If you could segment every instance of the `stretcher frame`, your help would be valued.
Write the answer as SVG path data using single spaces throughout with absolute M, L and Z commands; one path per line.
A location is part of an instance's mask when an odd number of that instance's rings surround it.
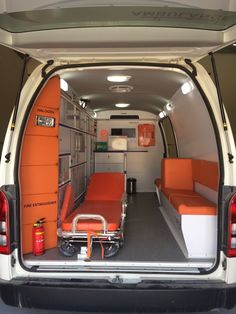
M 97 214 L 78 214 L 73 218 L 71 231 L 63 231 L 62 228 L 58 228 L 58 232 L 57 233 L 59 238 L 61 238 L 61 241 L 66 241 L 70 243 L 87 243 L 90 247 L 92 252 L 92 246 L 93 242 L 98 242 L 104 244 L 112 244 L 116 243 L 119 247 L 119 248 L 123 246 L 124 238 L 124 227 L 126 215 L 127 207 L 127 195 L 125 191 L 122 196 L 121 203 L 122 208 L 121 213 L 119 228 L 115 231 L 108 231 L 108 223 L 104 216 Z M 88 244 L 89 238 L 88 240 L 90 231 L 80 231 L 76 230 L 77 228 L 77 224 L 79 220 L 89 220 L 87 219 L 98 220 L 102 222 L 102 227 L 101 231 L 96 231 L 92 232 L 90 237 L 91 241 Z M 84 258 L 88 259 L 91 257 L 86 255 Z

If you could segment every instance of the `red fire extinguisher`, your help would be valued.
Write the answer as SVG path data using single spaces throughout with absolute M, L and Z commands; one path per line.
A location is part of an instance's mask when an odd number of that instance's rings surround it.
M 44 254 L 44 237 L 45 233 L 43 224 L 45 223 L 45 219 L 43 218 L 41 219 L 39 219 L 33 226 L 32 234 L 33 240 L 33 254 L 36 256 Z

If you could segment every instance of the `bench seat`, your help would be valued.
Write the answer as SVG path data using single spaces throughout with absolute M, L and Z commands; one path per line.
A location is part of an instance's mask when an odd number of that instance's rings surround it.
M 198 215 L 216 215 L 216 206 L 194 190 L 194 184 L 198 182 L 210 189 L 217 191 L 218 183 L 218 167 L 216 162 L 200 160 L 193 160 L 188 158 L 184 159 L 185 158 L 171 159 L 167 158 L 162 160 L 162 175 L 161 179 L 156 179 L 155 181 L 158 197 L 160 197 L 160 190 L 180 214 L 187 213 Z
M 185 256 L 191 258 L 214 258 L 216 253 L 217 231 L 217 210 L 216 205 L 205 197 L 205 195 L 217 195 L 218 183 L 219 179 L 218 166 L 216 162 L 201 160 L 195 160 L 188 158 L 171 159 L 167 158 L 162 160 L 161 178 L 155 180 L 157 194 L 160 204 L 165 207 L 160 207 L 163 215 Z M 206 192 L 204 196 L 194 189 L 199 184 Z

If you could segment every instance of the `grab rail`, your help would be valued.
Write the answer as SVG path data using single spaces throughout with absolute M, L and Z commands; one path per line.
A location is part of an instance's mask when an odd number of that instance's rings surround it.
M 98 220 L 102 222 L 103 226 L 104 233 L 106 233 L 108 229 L 108 224 L 106 220 L 102 215 L 94 214 L 79 214 L 75 216 L 72 222 L 72 233 L 76 234 L 76 229 L 78 221 L 80 220 L 84 220 L 89 219 Z

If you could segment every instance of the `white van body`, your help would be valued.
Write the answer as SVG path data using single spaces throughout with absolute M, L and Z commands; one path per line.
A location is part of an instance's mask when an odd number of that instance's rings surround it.
M 197 61 L 207 55 L 235 42 L 236 38 L 236 1 L 196 1 L 196 11 L 188 6 L 185 1 L 175 1 L 175 6 L 163 7 L 164 3 L 153 1 L 143 4 L 109 1 L 101 1 L 99 5 L 93 1 L 80 2 L 80 4 L 48 1 L 38 1 L 37 5 L 26 1 L 0 1 L 1 17 L 4 13 L 7 18 L 0 23 L 0 40 L 2 44 L 34 57 L 41 62 L 30 76 L 21 91 L 18 107 L 10 120 L 3 147 L 0 168 L 1 206 L 8 210 L 8 219 L 1 224 L 0 279 L 2 298 L 4 302 L 16 306 L 76 309 L 90 311 L 158 311 L 207 310 L 219 307 L 229 308 L 235 306 L 236 280 L 236 257 L 234 243 L 234 220 L 234 204 L 236 184 L 235 169 L 235 144 L 226 111 L 219 101 L 219 91 L 206 71 Z M 29 135 L 26 128 L 30 123 L 31 116 L 43 89 L 47 88 L 48 82 L 57 76 L 69 82 L 69 91 L 60 93 L 60 118 L 56 135 L 59 145 L 57 168 L 64 157 L 66 171 L 60 170 L 57 190 L 58 211 L 62 208 L 66 185 L 69 181 L 76 190 L 77 205 L 84 196 L 89 177 L 94 172 L 124 172 L 126 177 L 137 179 L 137 195 L 143 196 L 137 202 L 132 195 L 128 198 L 127 221 L 129 225 L 129 207 L 144 206 L 150 196 L 162 218 L 169 237 L 174 237 L 176 245 L 183 258 L 168 257 L 154 258 L 151 244 L 146 260 L 144 251 L 133 257 L 87 261 L 50 255 L 37 258 L 30 251 L 24 250 L 23 219 L 25 206 L 20 203 L 24 197 L 23 169 L 32 165 L 23 163 L 24 150 L 22 142 Z M 171 157 L 163 122 L 167 116 L 171 120 L 176 156 L 168 159 L 200 160 L 216 165 L 219 173 L 216 189 L 195 181 L 194 191 L 209 204 L 215 204 L 216 214 L 179 213 L 163 191 L 163 186 L 154 185 L 154 181 L 163 176 L 163 158 Z M 95 142 L 100 142 L 104 129 L 112 142 L 115 132 L 122 136 L 126 129 L 132 130 L 127 136 L 127 148 L 115 150 L 112 145 L 105 151 L 94 150 Z M 63 19 L 53 26 L 49 23 L 53 16 L 63 14 L 63 9 L 77 9 L 83 24 L 62 24 Z M 149 146 L 139 144 L 139 125 L 154 125 L 154 142 Z M 124 73 L 132 78 L 124 83 L 108 83 L 105 76 Z M 113 106 L 117 102 L 131 102 L 130 108 L 118 109 Z M 45 25 L 30 24 L 32 19 L 39 19 L 46 16 Z M 56 218 L 54 236 L 60 235 L 61 222 Z M 76 142 L 78 133 L 83 137 L 84 149 Z M 81 108 L 78 101 L 88 99 L 88 108 Z M 190 91 L 185 93 L 182 88 L 185 82 L 190 84 Z M 184 24 L 180 28 L 174 24 L 184 16 Z M 77 128 L 77 116 L 87 124 Z M 50 113 L 43 112 L 40 117 L 47 118 Z M 76 185 L 76 176 L 84 182 Z M 52 298 L 57 298 L 59 304 L 53 304 Z M 195 25 L 188 24 L 190 16 Z M 110 91 L 111 85 L 119 92 Z M 73 12 L 69 11 L 69 17 L 73 18 Z M 73 158 L 82 158 L 76 163 Z M 167 241 L 164 234 L 161 242 Z M 7 244 L 10 250 L 3 251 Z M 28 225 L 30 232 L 34 224 Z M 203 27 L 197 27 L 202 21 Z M 72 118 L 67 117 L 69 111 Z M 77 156 L 76 149 L 81 152 Z M 169 25 L 169 15 L 172 19 Z

